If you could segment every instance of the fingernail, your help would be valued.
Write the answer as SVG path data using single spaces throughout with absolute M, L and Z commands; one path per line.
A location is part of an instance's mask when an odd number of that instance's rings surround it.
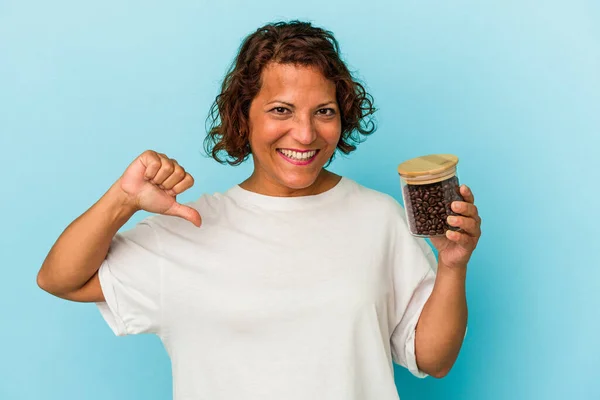
M 460 203 L 458 202 L 453 202 L 452 205 L 452 209 L 455 211 L 459 211 L 460 209 Z
M 448 219 L 448 223 L 451 224 L 455 224 L 457 222 L 457 218 L 453 216 L 449 216 Z

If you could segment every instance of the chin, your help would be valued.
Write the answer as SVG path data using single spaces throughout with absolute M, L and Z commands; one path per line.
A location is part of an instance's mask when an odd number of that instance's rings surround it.
M 309 187 L 315 183 L 317 179 L 319 174 L 314 175 L 298 176 L 299 177 L 288 176 L 278 177 L 278 181 L 284 186 L 288 188 L 296 190 L 305 189 Z

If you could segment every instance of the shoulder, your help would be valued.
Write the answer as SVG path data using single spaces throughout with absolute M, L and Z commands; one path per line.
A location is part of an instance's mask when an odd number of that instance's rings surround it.
M 430 260 L 433 270 L 437 270 L 435 264 L 435 257 L 431 247 L 424 238 L 413 236 L 410 231 L 404 207 L 391 195 L 366 187 L 354 182 L 356 188 L 357 198 L 362 201 L 367 200 L 371 211 L 370 216 L 376 216 L 376 223 L 392 238 L 393 246 L 398 246 L 406 251 L 411 252 L 417 250 L 418 254 L 423 253 L 434 258 Z
M 350 211 L 354 220 L 359 220 L 382 232 L 386 232 L 393 237 L 407 237 L 408 227 L 404 208 L 393 196 L 387 193 L 370 188 L 353 181 L 349 182 L 352 187 L 349 191 L 350 194 L 348 203 L 350 203 Z
M 389 216 L 394 215 L 401 217 L 404 217 L 404 210 L 402 206 L 394 197 L 387 193 L 376 190 L 360 184 L 355 181 L 346 178 L 346 179 L 351 187 L 350 193 L 354 202 L 358 202 L 374 211 L 378 210 L 383 213 Z
M 222 193 L 205 193 L 195 200 L 181 203 L 183 205 L 195 209 L 201 216 L 203 226 L 210 225 L 218 216 L 223 214 L 224 209 L 228 207 L 227 202 L 227 197 Z M 182 218 L 173 216 L 158 214 L 151 214 L 143 221 L 155 229 L 160 236 L 176 233 L 178 235 L 185 235 L 186 230 L 194 235 L 199 229 L 190 222 Z

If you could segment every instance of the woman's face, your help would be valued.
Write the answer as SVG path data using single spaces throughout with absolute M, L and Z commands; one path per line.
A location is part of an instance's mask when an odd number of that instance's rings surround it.
M 340 113 L 336 98 L 335 84 L 327 79 L 315 68 L 288 64 L 270 63 L 264 69 L 262 75 L 262 87 L 252 102 L 249 111 L 249 140 L 254 162 L 254 172 L 248 181 L 254 189 L 260 193 L 277 196 L 287 196 L 308 194 L 316 183 L 324 166 L 334 153 L 341 134 L 341 124 Z

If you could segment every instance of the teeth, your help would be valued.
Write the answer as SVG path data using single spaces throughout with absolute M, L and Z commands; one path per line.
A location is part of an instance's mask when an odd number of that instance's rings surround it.
M 289 150 L 283 149 L 278 150 L 287 157 L 297 160 L 302 161 L 302 160 L 306 160 L 313 157 L 316 153 L 316 151 L 302 152 L 291 151 Z

